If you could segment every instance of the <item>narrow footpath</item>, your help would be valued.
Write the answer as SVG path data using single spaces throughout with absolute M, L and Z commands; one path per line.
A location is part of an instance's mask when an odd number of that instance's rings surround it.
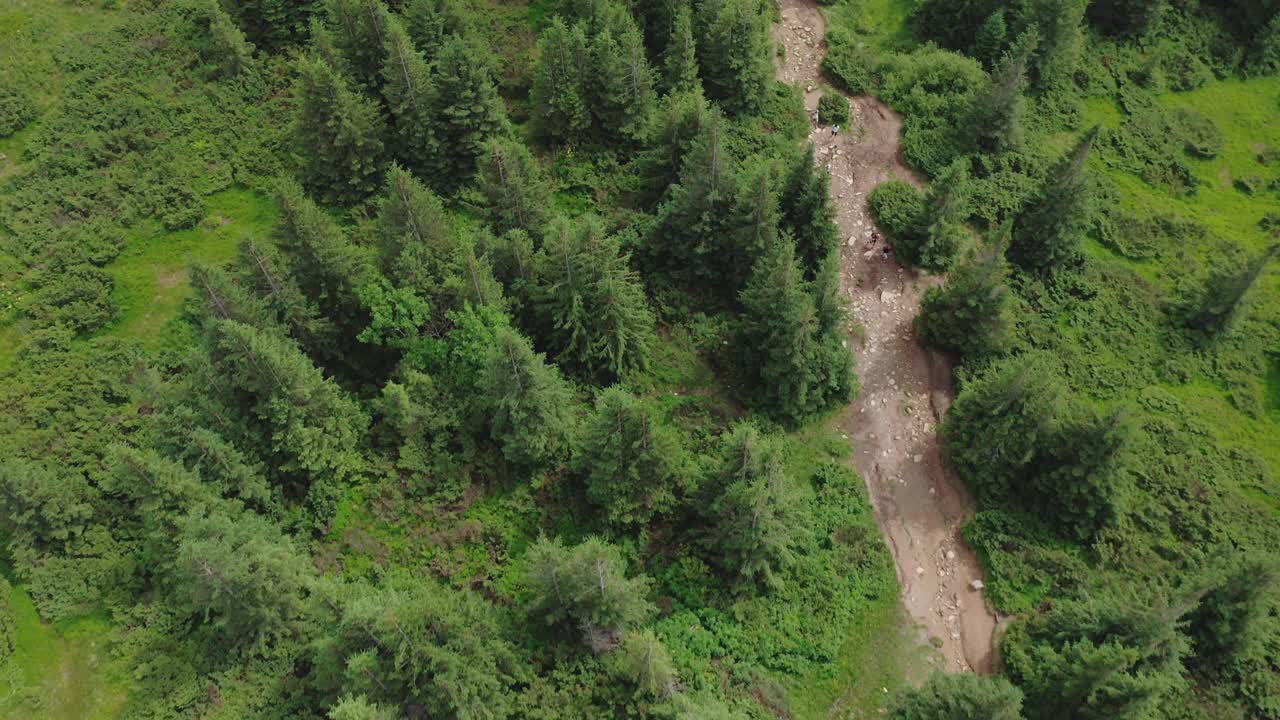
M 811 131 L 818 162 L 831 172 L 831 193 L 841 234 L 842 283 L 852 315 L 850 342 L 856 351 L 861 388 L 859 400 L 850 407 L 841 425 L 853 442 L 856 466 L 867 484 L 876 515 L 894 556 L 905 608 L 924 633 L 922 639 L 940 647 L 947 671 L 991 672 L 997 620 L 983 597 L 981 565 L 960 537 L 960 525 L 973 511 L 973 502 L 958 479 L 941 461 L 937 431 L 953 395 L 947 359 L 920 346 L 912 326 L 925 288 L 939 281 L 899 267 L 871 217 L 866 197 L 877 184 L 896 177 L 921 186 L 923 181 L 902 163 L 899 149 L 901 118 L 876 98 L 862 96 L 851 99 L 850 125 L 835 136 L 825 122 Z M 825 22 L 815 0 L 783 0 L 779 38 L 785 45 L 785 60 L 778 68 L 779 78 L 804 90 L 806 108 L 812 116 L 821 93 L 820 64 L 825 51 Z

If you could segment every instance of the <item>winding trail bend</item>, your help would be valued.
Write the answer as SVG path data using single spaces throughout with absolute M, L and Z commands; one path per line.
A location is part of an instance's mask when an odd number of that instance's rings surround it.
M 870 215 L 867 196 L 877 184 L 896 177 L 921 186 L 923 181 L 903 164 L 900 153 L 901 117 L 875 98 L 862 96 L 851 99 L 850 125 L 835 137 L 826 123 L 811 131 L 818 163 L 830 169 L 832 197 L 841 234 L 842 285 L 854 320 L 864 329 L 865 337 L 850 336 L 857 355 L 861 394 L 842 420 L 842 427 L 853 440 L 856 466 L 866 481 L 875 512 L 895 559 L 904 607 L 934 645 L 939 642 L 947 670 L 991 672 L 997 622 L 982 593 L 971 585 L 983 578 L 980 562 L 960 538 L 960 525 L 973 511 L 973 501 L 940 456 L 937 428 L 953 397 L 950 367 L 945 358 L 920 346 L 912 328 L 924 289 L 938 281 L 899 267 L 892 256 L 883 254 L 884 243 Z M 825 51 L 825 21 L 815 0 L 781 0 L 782 18 L 777 31 L 786 53 L 778 68 L 779 78 L 804 90 L 806 108 L 812 116 L 821 93 L 820 64 Z

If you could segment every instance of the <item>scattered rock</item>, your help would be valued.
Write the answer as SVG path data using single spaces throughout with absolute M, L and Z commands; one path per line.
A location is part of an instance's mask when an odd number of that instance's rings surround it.
M 969 583 L 971 590 L 980 590 L 984 589 L 985 585 L 983 581 L 979 579 L 975 579 Z

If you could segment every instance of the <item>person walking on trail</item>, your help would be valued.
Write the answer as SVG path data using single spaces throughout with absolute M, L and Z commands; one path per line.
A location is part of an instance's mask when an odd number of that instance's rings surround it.
M 815 110 L 812 115 L 812 121 L 815 126 L 820 125 L 819 118 L 819 111 Z
M 838 125 L 833 125 L 832 130 L 832 135 L 833 137 L 838 136 L 840 130 L 840 126 L 837 124 Z

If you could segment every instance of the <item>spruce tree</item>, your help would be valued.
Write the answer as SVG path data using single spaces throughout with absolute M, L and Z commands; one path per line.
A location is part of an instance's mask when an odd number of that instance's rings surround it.
M 701 91 L 701 83 L 698 73 L 698 65 L 693 26 L 693 15 L 689 4 L 683 3 L 677 9 L 673 19 L 672 30 L 663 54 L 663 66 L 665 77 L 665 85 L 670 93 Z
M 410 37 L 399 22 L 393 19 L 386 26 L 386 61 L 382 69 L 383 95 L 391 120 L 391 153 L 404 167 L 421 176 L 427 176 L 434 170 L 440 152 L 434 130 L 435 88 L 430 68 L 419 52 L 414 48 Z
M 601 220 L 589 216 L 574 223 L 562 218 L 552 221 L 534 264 L 534 299 L 544 338 L 549 346 L 555 349 L 557 361 L 593 376 L 618 377 L 625 371 L 644 367 L 653 336 L 654 318 L 647 306 L 639 276 L 629 267 L 629 256 L 622 253 L 616 237 L 606 235 Z
M 1082 540 L 1091 540 L 1103 528 L 1115 524 L 1125 510 L 1131 486 L 1129 447 L 1134 430 L 1126 415 L 1118 410 L 1101 417 L 1094 410 L 1081 408 L 1063 420 L 1050 441 L 1039 471 L 1023 490 L 1029 505 L 1045 508 L 1044 516 L 1064 532 Z
M 1234 326 L 1252 289 L 1258 284 L 1270 262 L 1280 254 L 1280 245 L 1274 245 L 1252 261 L 1239 266 L 1226 261 L 1215 263 L 1198 297 L 1189 303 L 1184 313 L 1185 325 L 1205 338 L 1212 338 L 1226 332 Z
M 584 73 L 589 57 L 587 39 L 581 27 L 568 28 L 558 16 L 541 35 L 538 44 L 538 57 L 530 92 L 535 127 L 541 135 L 559 141 L 573 141 L 582 137 L 590 125 L 590 109 L 587 103 L 586 79 Z
M 476 159 L 481 155 L 488 140 L 505 133 L 507 129 L 506 110 L 486 65 L 474 61 L 475 51 L 467 41 L 454 37 L 445 41 L 438 57 L 435 102 L 432 115 L 435 119 L 435 131 L 439 148 L 431 177 L 434 185 L 440 192 L 451 193 L 473 176 L 476 168 Z
M 441 296 L 440 286 L 448 274 L 457 243 L 457 236 L 453 220 L 446 212 L 439 198 L 405 169 L 393 165 L 389 171 L 377 218 L 377 251 L 382 271 L 398 285 L 412 289 L 423 297 L 439 305 Z
M 615 387 L 602 392 L 576 443 L 573 460 L 573 471 L 585 479 L 588 499 L 605 510 L 609 521 L 616 525 L 645 525 L 655 516 L 669 512 L 676 506 L 679 496 L 691 491 L 694 478 L 690 459 L 679 434 L 666 423 L 654 404 Z
M 308 589 L 314 570 L 305 554 L 298 551 L 289 537 L 283 535 L 276 524 L 252 512 L 218 508 L 213 513 L 195 512 L 181 520 L 175 553 L 166 578 L 171 589 L 169 598 L 177 610 L 210 627 L 220 646 L 219 652 L 246 649 L 258 652 L 298 636 L 302 629 Z
M 1021 720 L 1022 692 L 1002 677 L 986 677 L 970 673 L 950 673 L 934 672 L 921 687 L 908 689 L 895 698 L 888 717 L 894 720 Z
M 1068 90 L 1079 62 L 1084 40 L 1083 20 L 1088 0 L 1030 0 L 1022 14 L 1023 31 L 1032 27 L 1037 28 L 1040 38 L 1039 49 L 1034 56 L 1032 64 L 1032 85 L 1042 92 L 1054 90 Z
M 239 24 L 248 38 L 256 45 L 268 51 L 275 51 L 286 45 L 302 40 L 307 35 L 308 19 L 314 11 L 315 0 L 229 0 L 222 4 Z
M 429 63 L 434 60 L 446 38 L 456 35 L 468 36 L 467 18 L 460 13 L 453 0 L 407 0 L 401 12 L 402 21 L 416 48 Z
M 1272 557 L 1229 550 L 1227 555 L 1215 557 L 1199 591 L 1196 606 L 1188 615 L 1188 632 L 1194 643 L 1194 664 L 1216 670 L 1226 669 L 1245 657 L 1248 652 L 1266 642 L 1271 625 L 1268 621 L 1271 604 L 1280 585 L 1280 569 Z
M 517 714 L 515 688 L 528 681 L 528 672 L 505 633 L 503 624 L 494 607 L 470 591 L 453 589 L 429 578 L 392 572 L 376 588 L 365 582 L 326 582 L 324 603 L 334 614 L 323 640 L 310 644 L 311 679 L 316 692 L 334 699 L 341 695 L 361 695 L 381 705 L 398 708 L 419 708 L 425 717 L 465 720 L 505 720 Z
M 925 192 L 925 211 L 913 236 L 919 244 L 911 249 L 903 259 L 933 272 L 944 272 L 950 269 L 969 243 L 971 235 L 963 223 L 969 213 L 970 200 L 968 167 L 966 159 L 958 159 L 938 173 Z
M 813 277 L 825 259 L 833 252 L 838 252 L 838 229 L 835 223 L 835 210 L 831 202 L 829 173 L 816 167 L 814 146 L 811 142 L 805 151 L 792 162 L 783 185 L 781 199 L 782 227 L 790 232 L 796 243 L 797 249 L 806 277 Z
M 247 42 L 244 35 L 224 9 L 215 0 L 210 0 L 208 7 L 208 36 L 205 49 L 202 54 L 210 64 L 216 66 L 218 74 L 223 77 L 232 77 L 239 74 L 252 58 L 253 46 Z
M 523 144 L 515 139 L 490 139 L 478 161 L 478 184 L 487 201 L 485 212 L 494 231 L 499 234 L 518 229 L 535 236 L 540 234 L 547 222 L 551 205 L 550 184 L 541 166 Z
M 377 104 L 350 88 L 346 80 L 324 61 L 316 58 L 302 58 L 298 64 L 299 78 L 296 88 L 297 104 L 295 131 L 299 154 L 304 158 L 303 173 L 307 186 L 336 203 L 355 203 L 367 197 L 379 184 L 384 152 L 382 139 L 383 123 Z
M 316 302 L 307 296 L 289 271 L 287 261 L 273 245 L 246 237 L 239 245 L 238 264 L 240 268 L 240 286 L 251 290 L 272 313 L 272 320 L 280 325 L 314 357 L 325 357 L 338 345 L 337 330 L 331 318 L 325 317 Z M 248 324 L 265 328 L 265 323 L 242 320 Z
M 922 341 L 933 347 L 967 357 L 997 354 L 1009 346 L 1013 334 L 1012 295 L 1007 286 L 1008 268 L 1001 246 L 993 245 L 981 249 L 948 275 L 945 285 L 926 289 L 915 324 Z
M 607 29 L 592 38 L 590 51 L 591 70 L 587 84 L 590 109 L 595 120 L 598 132 L 612 144 L 639 140 L 643 137 L 656 106 L 653 72 L 647 61 L 641 33 L 629 19 L 617 37 Z
M 725 121 L 718 114 L 710 113 L 681 160 L 678 184 L 670 189 L 670 200 L 660 210 L 660 230 L 655 239 L 662 244 L 651 249 L 670 267 L 677 269 L 678 273 L 711 282 L 713 292 L 732 294 L 737 288 L 722 262 L 730 253 L 731 226 L 737 190 L 737 164 L 724 143 Z
M 1011 54 L 1006 56 L 992 75 L 988 85 L 973 99 L 972 110 L 968 122 L 971 141 L 976 150 L 983 153 L 998 153 L 1014 151 L 1020 148 L 1023 142 L 1023 127 L 1026 101 L 1023 95 L 1026 85 L 1027 72 L 1037 39 L 1033 33 L 1028 33 L 1019 39 Z
M 505 305 L 502 286 L 494 276 L 492 268 L 486 257 L 477 253 L 476 243 L 473 237 L 463 237 L 457 244 L 450 275 L 444 285 L 452 297 L 451 307 L 461 307 L 469 304 L 476 307 L 489 306 L 502 309 Z
M 345 66 L 357 83 L 367 91 L 376 95 L 381 91 L 383 80 L 382 70 L 386 63 L 387 27 L 392 17 L 382 0 L 327 0 L 326 12 L 329 25 L 332 29 L 334 45 L 345 62 Z
M 721 463 L 713 483 L 718 487 L 706 511 L 710 523 L 707 540 L 716 561 L 729 575 L 733 583 L 740 588 L 761 585 L 768 588 L 779 588 L 782 584 L 781 572 L 794 560 L 794 548 L 803 525 L 798 496 L 784 472 L 782 455 L 776 439 L 762 435 L 753 424 L 744 423 L 736 426 L 722 437 L 720 444 Z
M 498 444 L 505 458 L 514 465 L 539 466 L 555 460 L 566 447 L 572 423 L 572 392 L 555 367 L 547 365 L 541 354 L 535 354 L 528 341 L 513 330 L 503 329 L 497 334 L 496 341 L 486 360 L 486 372 L 480 380 L 478 400 L 487 413 L 490 437 Z
M 316 520 L 327 520 L 343 484 L 364 467 L 359 449 L 368 421 L 358 404 L 314 365 L 290 339 L 230 320 L 218 321 L 211 352 L 217 377 L 224 385 L 235 390 L 243 402 L 246 422 L 261 427 L 264 444 L 261 450 L 280 480 L 290 485 L 286 492 L 306 491 Z
M 753 113 L 761 107 L 773 74 L 771 51 L 772 45 L 767 22 L 754 0 L 703 0 L 699 5 L 698 25 L 700 42 L 698 49 L 701 75 L 707 96 L 720 104 L 729 115 Z
M 674 695 L 677 691 L 676 685 L 677 679 L 675 668 L 670 657 L 662 643 L 650 629 L 627 633 L 622 643 L 622 667 L 624 672 L 635 685 L 638 692 L 646 696 L 658 699 L 665 699 Z
M 740 182 L 738 190 L 730 245 L 720 262 L 730 268 L 729 279 L 734 286 L 740 286 L 745 281 L 756 261 L 777 241 L 780 217 L 776 167 L 769 159 L 757 159 L 745 165 L 739 177 Z
M 532 590 L 524 608 L 533 617 L 549 625 L 566 624 L 589 635 L 593 631 L 615 633 L 637 626 L 651 615 L 654 609 L 647 599 L 653 581 L 645 576 L 626 577 L 626 564 L 617 548 L 594 536 L 571 548 L 566 548 L 559 540 L 541 537 L 530 546 L 523 562 L 525 584 Z
M 655 117 L 645 151 L 641 158 L 641 169 L 650 194 L 654 199 L 663 197 L 678 179 L 684 158 L 709 121 L 713 112 L 699 90 L 686 92 L 673 92 L 664 97 Z
M 328 711 L 326 717 L 330 720 L 398 720 L 398 716 L 394 709 L 369 702 L 365 694 L 357 695 L 343 695 Z
M 277 233 L 279 245 L 290 259 L 290 273 L 304 294 L 319 306 L 322 316 L 339 328 L 339 342 L 345 342 L 354 337 L 367 323 L 367 313 L 359 297 L 358 290 L 378 275 L 369 252 L 353 243 L 331 217 L 306 196 L 295 182 L 283 180 L 276 185 L 276 199 L 281 212 Z M 332 348 L 328 356 L 342 356 L 350 347 Z
M 749 385 L 748 400 L 751 406 L 784 423 L 794 424 L 847 400 L 852 389 L 851 360 L 840 361 L 842 355 L 847 357 L 839 330 L 821 335 L 814 297 L 794 257 L 794 244 L 784 236 L 760 258 L 739 298 L 742 308 L 736 342 L 740 366 Z
M 1042 272 L 1061 267 L 1077 258 L 1088 215 L 1088 190 L 1086 163 L 1090 147 L 1098 132 L 1098 126 L 1094 126 L 1079 140 L 1071 151 L 1052 168 L 1038 191 L 1015 220 L 1008 255 L 1010 260 L 1024 270 Z

